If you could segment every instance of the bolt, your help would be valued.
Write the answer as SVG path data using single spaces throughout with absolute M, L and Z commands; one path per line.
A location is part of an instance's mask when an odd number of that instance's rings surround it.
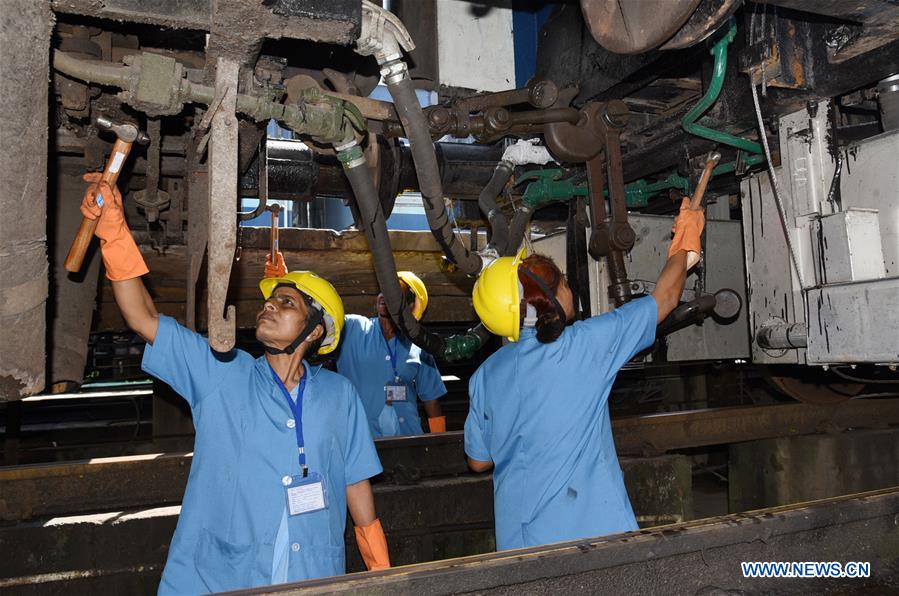
M 448 110 L 442 107 L 438 107 L 430 111 L 428 115 L 428 119 L 432 127 L 442 130 L 450 123 L 450 115 Z
M 558 99 L 558 87 L 551 81 L 544 80 L 537 83 L 533 86 L 530 92 L 530 101 L 533 106 L 537 108 L 547 108 L 553 105 Z
M 829 371 L 829 365 L 825 365 L 827 364 L 823 365 L 822 366 L 822 370 L 826 372 L 827 371 Z
M 603 117 L 608 124 L 613 128 L 624 128 L 627 124 L 629 116 L 629 110 L 626 104 L 620 100 L 612 100 L 606 104 L 603 113 Z
M 511 117 L 509 111 L 503 108 L 491 108 L 485 114 L 488 125 L 495 130 L 505 130 L 510 125 Z

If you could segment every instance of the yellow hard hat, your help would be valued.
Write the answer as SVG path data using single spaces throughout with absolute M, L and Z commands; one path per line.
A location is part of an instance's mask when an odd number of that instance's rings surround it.
M 479 276 L 473 288 L 473 304 L 476 312 L 484 325 L 490 332 L 507 338 L 511 341 L 518 341 L 520 332 L 520 298 L 518 268 L 526 253 L 524 247 L 516 256 L 498 258 L 486 267 Z
M 325 331 L 325 337 L 317 353 L 323 355 L 332 352 L 337 348 L 344 323 L 344 307 L 341 299 L 332 284 L 310 271 L 293 271 L 282 277 L 265 278 L 260 281 L 259 286 L 264 298 L 268 300 L 278 285 L 285 284 L 295 286 L 297 290 L 311 298 L 323 310 Z
M 411 271 L 399 271 L 397 274 L 399 279 L 409 287 L 416 297 L 418 302 L 417 306 L 413 308 L 412 313 L 416 320 L 420 320 L 428 304 L 428 293 L 425 285 L 421 279 Z

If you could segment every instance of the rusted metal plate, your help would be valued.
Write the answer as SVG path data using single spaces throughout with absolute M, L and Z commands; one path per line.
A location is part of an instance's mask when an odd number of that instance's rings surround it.
M 659 454 L 671 450 L 859 428 L 877 428 L 899 424 L 899 399 L 857 400 L 835 405 L 786 404 L 774 406 L 725 408 L 622 418 L 612 421 L 618 454 Z M 189 455 L 167 455 L 104 459 L 68 463 L 0 468 L 0 519 L 8 521 L 75 511 L 94 511 L 113 506 L 130 507 L 180 502 L 189 467 Z M 417 483 L 431 478 L 466 474 L 463 446 L 463 433 L 458 431 L 433 435 L 377 440 L 376 444 L 385 469 L 383 480 L 394 483 Z M 66 482 L 67 478 L 85 478 L 85 482 Z M 633 492 L 636 504 L 640 497 Z
M 235 309 L 233 305 L 225 306 L 236 246 L 237 219 L 238 143 L 238 123 L 235 115 L 239 68 L 238 63 L 219 57 L 216 73 L 216 95 L 223 98 L 219 107 L 213 116 L 209 152 L 209 218 L 207 256 L 208 322 L 209 344 L 212 349 L 221 352 L 227 352 L 234 347 L 236 324 Z
M 234 36 L 255 35 L 259 37 L 307 39 L 329 43 L 350 44 L 358 37 L 361 16 L 357 2 L 354 6 L 351 0 L 318 0 L 301 4 L 302 10 L 293 12 L 282 10 L 277 14 L 268 6 L 272 2 L 213 2 L 209 0 L 156 0 L 151 3 L 140 0 L 52 0 L 50 4 L 54 12 L 82 15 L 117 21 L 149 24 L 167 28 L 209 31 L 213 28 L 213 7 L 219 3 L 227 6 L 220 18 L 235 17 L 230 23 L 230 30 Z
M 94 511 L 113 506 L 130 507 L 180 502 L 189 469 L 190 455 L 171 454 L 101 459 L 61 464 L 46 464 L 0 468 L 0 520 L 10 521 L 74 511 Z M 899 399 L 857 400 L 834 405 L 787 404 L 774 406 L 724 408 L 613 419 L 613 430 L 619 455 L 658 454 L 671 450 L 859 428 L 877 428 L 899 424 Z M 430 478 L 466 474 L 462 431 L 441 434 L 378 440 L 376 444 L 384 467 L 384 481 L 394 483 L 417 483 Z M 66 482 L 67 478 L 84 478 L 85 482 Z
M 0 468 L 0 522 L 12 522 L 57 515 L 180 504 L 188 476 L 193 454 L 181 453 L 98 459 L 60 464 L 43 464 Z M 461 432 L 422 437 L 382 440 L 375 442 L 385 473 L 376 479 L 375 493 L 395 491 L 405 496 L 395 501 L 385 501 L 378 511 L 387 530 L 417 530 L 431 526 L 493 522 L 491 475 L 471 475 L 465 463 Z M 691 516 L 690 465 L 684 456 L 672 455 L 652 458 L 622 458 L 621 464 L 634 508 L 642 524 L 650 524 L 682 520 Z M 440 486 L 448 490 L 460 483 L 468 487 L 465 508 L 454 508 L 457 497 L 442 496 Z M 431 485 L 440 496 L 420 499 L 418 490 Z
M 5 594 L 12 590 L 21 593 L 155 593 L 181 507 L 177 504 L 159 507 L 120 508 L 105 512 L 59 516 L 0 528 L 0 550 L 15 555 L 0 558 L 0 590 Z M 400 565 L 490 551 L 494 549 L 493 530 L 492 483 L 489 476 L 429 480 L 413 486 L 380 485 L 374 488 L 375 505 L 390 544 L 393 564 Z M 365 568 L 357 551 L 353 524 L 348 524 L 345 538 L 350 572 Z M 133 581 L 134 589 L 121 590 L 122 582 Z M 143 490 L 141 485 L 132 485 L 132 494 Z M 76 483 L 75 477 L 65 482 Z
M 0 527 L 0 547 L 16 553 L 40 553 L 36 556 L 6 557 L 0 561 L 0 590 L 16 593 L 154 593 L 180 510 L 179 505 L 133 508 L 123 504 L 106 512 L 62 515 Z M 411 485 L 378 484 L 374 488 L 375 507 L 387 535 L 393 565 L 405 565 L 495 551 L 492 477 L 488 475 L 468 475 L 458 477 L 426 479 Z M 641 523 L 663 522 L 678 519 L 689 500 L 690 465 L 685 456 L 666 456 L 658 458 L 622 461 L 628 491 L 641 493 L 631 499 Z M 348 572 L 365 569 L 357 550 L 354 529 L 349 523 L 345 537 Z M 81 479 L 64 474 L 49 477 L 56 482 L 90 484 L 98 479 L 89 469 Z M 173 467 L 185 463 L 185 456 L 169 458 L 169 470 L 181 474 Z M 118 476 L 120 482 L 140 476 L 132 470 Z M 172 482 L 164 483 L 174 490 L 184 488 Z M 686 494 L 670 488 L 688 486 Z M 116 494 L 117 488 L 108 484 L 103 487 Z M 82 506 L 90 500 L 73 502 L 74 506 Z M 136 494 L 140 488 L 130 487 L 130 494 Z M 411 443 L 403 444 L 406 449 L 417 448 Z M 433 457 L 443 457 L 432 450 Z
M 876 400 L 855 400 L 833 405 L 787 404 L 773 406 L 721 408 L 621 418 L 612 422 L 618 454 L 653 453 L 703 446 L 727 444 L 760 439 L 845 430 L 859 428 L 879 428 L 899 424 L 899 399 L 880 399 Z
M 637 54 L 656 48 L 674 35 L 689 18 L 699 4 L 701 0 L 645 0 L 633 1 L 611 0 L 580 0 L 585 22 L 598 43 L 610 51 L 622 54 Z
M 894 591 L 899 581 L 899 535 L 895 528 L 895 517 L 899 507 L 899 488 L 785 507 L 773 508 L 593 539 L 422 564 L 411 568 L 397 568 L 373 573 L 323 579 L 241 592 L 247 594 L 316 594 L 331 593 L 364 594 L 536 593 L 649 595 L 674 592 L 686 594 L 737 593 L 820 593 L 825 585 L 834 592 L 861 593 L 881 586 L 884 593 Z M 870 563 L 870 577 L 835 579 L 805 578 L 744 578 L 740 561 L 861 561 Z

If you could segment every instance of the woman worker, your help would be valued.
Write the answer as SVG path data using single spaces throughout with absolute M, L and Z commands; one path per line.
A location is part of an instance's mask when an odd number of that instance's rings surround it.
M 607 399 L 619 369 L 636 354 L 654 342 L 656 325 L 677 306 L 685 281 L 688 251 L 699 252 L 704 218 L 701 210 L 690 210 L 686 198 L 674 226 L 675 232 L 667 260 L 652 295 L 634 300 L 611 312 L 570 324 L 574 314 L 572 294 L 562 273 L 550 258 L 537 255 L 500 258 L 484 270 L 475 286 L 473 296 L 476 311 L 489 330 L 512 341 L 481 364 L 470 381 L 470 409 L 465 425 L 464 442 L 471 469 L 481 472 L 493 468 L 496 548 L 502 550 L 630 531 L 638 528 L 624 485 L 612 435 Z
M 256 338 L 265 346 L 266 355 L 256 359 L 239 349 L 226 353 L 213 353 L 204 337 L 179 325 L 174 319 L 158 314 L 140 276 L 149 272 L 126 224 L 119 191 L 88 175 L 85 180 L 94 183 L 85 194 L 81 212 L 87 217 L 99 220 L 96 231 L 115 299 L 127 324 L 147 341 L 142 364 L 144 370 L 171 385 L 190 404 L 196 429 L 195 451 L 181 512 L 159 589 L 160 594 L 195 594 L 245 588 L 345 573 L 344 534 L 347 508 L 353 518 L 360 550 L 369 569 L 389 568 L 386 540 L 375 512 L 369 478 L 382 471 L 359 398 L 351 383 L 341 376 L 308 364 L 304 356 L 333 351 L 339 343 L 344 307 L 330 283 L 310 272 L 292 272 L 280 278 L 262 279 L 260 285 L 265 301 L 257 316 Z M 105 199 L 101 210 L 95 202 L 98 192 Z
M 337 362 L 337 371 L 352 381 L 359 393 L 374 437 L 422 434 L 422 427 L 418 412 L 419 399 L 428 417 L 428 428 L 432 433 L 445 431 L 445 418 L 442 414 L 438 399 L 447 393 L 433 357 L 409 341 L 395 325 L 389 314 L 383 295 L 379 294 L 376 304 L 376 317 L 369 318 L 351 314 L 345 317 L 344 338 Z M 428 296 L 426 286 L 418 276 L 408 271 L 399 271 L 398 276 L 407 301 L 413 304 L 412 313 L 417 320 L 421 318 L 427 306 Z

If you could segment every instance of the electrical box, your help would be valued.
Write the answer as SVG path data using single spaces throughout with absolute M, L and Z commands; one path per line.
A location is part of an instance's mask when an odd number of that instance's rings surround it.
M 885 271 L 878 212 L 874 209 L 851 208 L 845 211 L 822 217 L 819 221 L 819 255 L 817 260 L 820 265 L 820 279 L 825 284 L 871 280 L 885 278 Z

